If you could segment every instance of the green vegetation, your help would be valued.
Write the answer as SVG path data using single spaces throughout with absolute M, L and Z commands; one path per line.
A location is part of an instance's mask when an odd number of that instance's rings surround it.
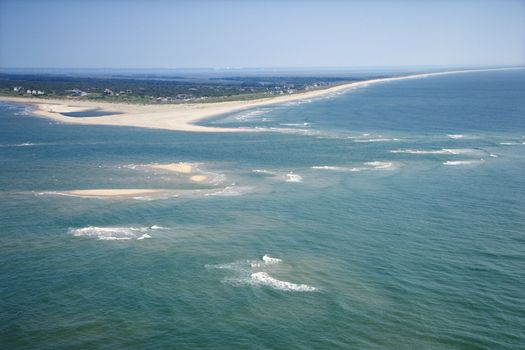
M 102 77 L 98 78 L 81 76 L 26 74 L 0 74 L 0 95 L 45 98 L 67 98 L 87 100 L 102 100 L 108 102 L 120 102 L 145 104 L 158 103 L 175 103 L 214 102 L 236 100 L 246 100 L 285 94 L 289 94 L 326 87 L 351 81 L 353 79 L 328 77 L 227 77 L 217 78 L 157 77 L 132 76 L 126 77 L 119 76 Z

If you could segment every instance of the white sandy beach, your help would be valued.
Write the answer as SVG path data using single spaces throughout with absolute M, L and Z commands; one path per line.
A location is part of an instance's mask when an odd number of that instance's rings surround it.
M 319 97 L 356 88 L 387 82 L 395 81 L 465 73 L 517 69 L 524 69 L 521 67 L 515 68 L 503 68 L 449 71 L 417 74 L 387 78 L 373 79 L 334 86 L 329 88 L 248 101 L 233 101 L 214 103 L 209 103 L 154 105 L 142 105 L 72 100 L 58 100 L 15 97 L 0 97 L 0 100 L 33 104 L 37 107 L 33 114 L 64 123 L 88 125 L 103 125 L 136 127 L 195 132 L 233 132 L 254 131 L 253 129 L 231 128 L 220 128 L 195 125 L 196 122 L 212 117 L 251 108 Z M 94 117 L 86 117 L 82 118 L 65 116 L 60 113 L 81 112 L 94 109 L 107 111 L 109 115 Z M 110 114 L 117 112 L 121 114 Z

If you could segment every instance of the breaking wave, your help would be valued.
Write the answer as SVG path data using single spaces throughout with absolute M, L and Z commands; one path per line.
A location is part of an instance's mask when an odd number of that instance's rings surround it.
M 286 291 L 309 292 L 316 291 L 316 288 L 305 284 L 297 284 L 289 282 L 276 279 L 272 277 L 266 272 L 257 272 L 250 275 L 251 280 L 253 284 L 267 286 L 279 290 Z
M 164 229 L 160 226 L 154 225 L 150 227 L 101 227 L 91 226 L 80 228 L 70 229 L 69 233 L 76 237 L 84 237 L 95 238 L 99 240 L 134 240 L 132 239 L 141 240 L 153 237 L 148 232 L 155 230 Z
M 272 288 L 278 290 L 290 292 L 311 292 L 316 291 L 319 289 L 305 284 L 299 284 L 280 280 L 270 276 L 268 272 L 277 266 L 282 263 L 282 259 L 272 257 L 266 254 L 258 260 L 242 260 L 230 263 L 214 265 L 206 265 L 205 268 L 212 269 L 227 270 L 233 272 L 236 276 L 223 278 L 223 282 L 236 286 L 249 285 L 258 287 L 263 286 Z
M 251 111 L 245 112 L 234 116 L 235 120 L 240 121 L 248 121 L 258 117 L 268 112 L 267 110 L 253 110 Z
M 446 161 L 442 163 L 445 165 L 451 166 L 466 165 L 476 165 L 485 162 L 485 160 L 484 159 L 481 159 L 477 160 L 466 160 L 450 161 Z
M 398 149 L 396 150 L 390 150 L 389 153 L 412 154 L 425 155 L 429 154 L 444 155 L 452 155 L 469 154 L 480 153 L 480 150 L 472 149 L 445 149 L 433 150 L 411 149 Z
M 22 142 L 24 143 L 6 144 L 0 144 L 0 147 L 33 147 L 38 146 L 55 145 L 55 143 L 40 143 L 26 142 Z
M 447 138 L 448 137 L 452 139 L 462 139 L 467 137 L 466 135 L 460 134 L 447 134 Z
M 373 161 L 369 162 L 365 162 L 363 165 L 365 166 L 352 167 L 332 166 L 322 165 L 324 166 L 312 166 L 311 168 L 315 170 L 325 170 L 345 172 L 356 172 L 372 170 L 378 170 L 397 169 L 396 165 L 392 162 L 378 161 Z
M 401 139 L 397 138 L 371 138 L 367 139 L 355 139 L 352 141 L 359 143 L 363 143 L 380 142 L 394 142 L 401 141 Z
M 264 174 L 275 175 L 275 172 L 270 171 L 265 169 L 253 169 L 252 172 L 255 173 Z
M 311 123 L 305 122 L 303 123 L 283 123 L 279 124 L 282 126 L 295 127 L 308 127 L 312 124 Z
M 251 191 L 251 187 L 241 186 L 238 187 L 233 184 L 229 186 L 227 186 L 217 191 L 214 191 L 209 193 L 205 193 L 204 196 L 238 196 L 242 195 Z
M 288 182 L 295 183 L 299 183 L 303 181 L 303 179 L 301 175 L 296 174 L 292 172 L 291 172 L 287 174 L 286 173 L 286 178 L 287 177 L 285 181 Z

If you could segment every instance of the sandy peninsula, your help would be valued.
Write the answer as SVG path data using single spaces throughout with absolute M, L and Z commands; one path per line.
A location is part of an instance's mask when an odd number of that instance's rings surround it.
M 254 131 L 253 129 L 233 128 L 221 128 L 196 125 L 197 122 L 223 114 L 258 107 L 320 97 L 374 84 L 403 80 L 464 73 L 516 69 L 524 69 L 519 67 L 517 68 L 503 68 L 449 71 L 418 74 L 386 78 L 374 79 L 338 85 L 324 89 L 314 90 L 293 94 L 246 101 L 233 101 L 213 103 L 194 103 L 170 105 L 143 105 L 71 100 L 64 99 L 58 100 L 15 97 L 0 97 L 0 100 L 33 104 L 37 107 L 33 114 L 60 122 L 72 124 L 122 126 L 196 132 L 233 132 Z M 108 115 L 93 117 L 71 117 L 61 114 L 66 113 L 88 111 L 94 109 L 107 112 Z

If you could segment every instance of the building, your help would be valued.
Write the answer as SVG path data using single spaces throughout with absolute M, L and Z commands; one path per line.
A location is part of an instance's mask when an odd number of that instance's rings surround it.
M 115 93 L 111 90 L 107 88 L 105 90 L 104 88 L 103 94 L 106 96 L 113 96 L 114 94 Z
M 83 91 L 82 91 L 79 89 L 73 89 L 68 91 L 72 92 L 71 93 L 71 96 L 76 96 L 74 97 L 81 96 L 82 96 Z

